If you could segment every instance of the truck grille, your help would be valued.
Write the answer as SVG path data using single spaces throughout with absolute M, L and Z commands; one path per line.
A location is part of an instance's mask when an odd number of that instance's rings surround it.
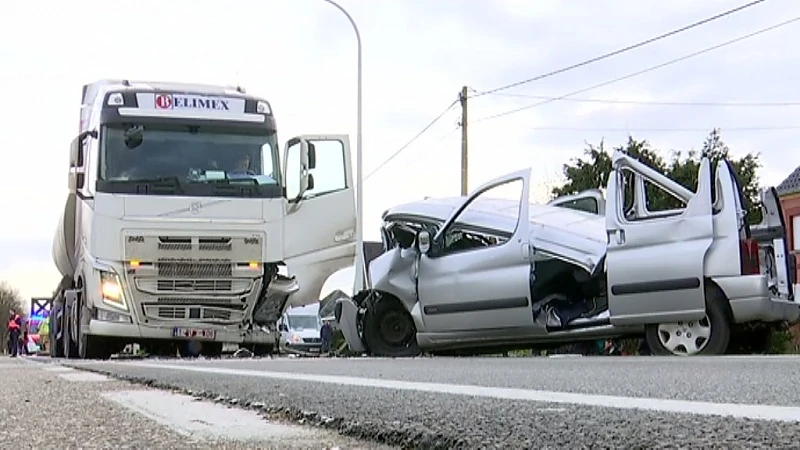
M 232 266 L 230 262 L 203 262 L 199 261 L 189 262 L 179 262 L 158 260 L 158 276 L 166 278 L 228 278 L 232 277 Z
M 149 318 L 153 319 L 168 320 L 209 320 L 232 321 L 240 321 L 243 317 L 244 312 L 220 307 L 198 306 L 173 306 L 143 305 L 145 315 Z
M 192 237 L 158 236 L 158 249 L 166 251 L 191 251 L 193 247 Z M 197 240 L 197 246 L 200 251 L 230 251 L 232 248 L 232 238 L 228 237 L 199 237 Z
M 244 305 L 244 302 L 241 302 L 239 298 L 235 297 L 158 297 L 156 302 L 163 304 L 175 304 L 182 305 L 186 304 L 207 305 L 224 305 L 228 307 L 231 305 Z
M 165 279 L 157 279 L 157 290 L 164 292 L 190 292 L 199 291 L 222 292 L 228 292 L 232 290 L 233 280 L 217 280 L 213 279 L 203 280 L 187 280 Z

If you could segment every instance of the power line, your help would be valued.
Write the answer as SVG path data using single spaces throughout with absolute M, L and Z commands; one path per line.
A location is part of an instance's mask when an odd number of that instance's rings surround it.
M 458 100 L 454 100 L 451 104 L 419 132 L 414 137 L 385 160 L 377 167 L 364 177 L 364 181 L 365 181 L 396 157 L 418 139 L 423 134 L 438 121 L 458 103 Z
M 639 71 L 617 78 L 563 95 L 536 103 L 500 113 L 478 119 L 474 122 L 480 122 L 497 118 L 523 111 L 531 108 L 536 107 L 592 90 L 625 80 L 646 73 L 668 66 L 735 43 L 799 21 L 800 17 L 796 17 L 787 21 L 772 26 L 704 49 Z
M 594 63 L 649 44 L 680 33 L 713 21 L 761 3 L 766 0 L 757 0 L 702 20 L 669 32 L 603 55 L 566 67 L 534 77 L 503 86 L 486 91 L 481 91 L 471 97 L 476 97 L 494 93 L 543 79 Z
M 800 129 L 800 125 L 797 126 L 763 126 L 741 127 L 719 127 L 719 126 L 704 128 L 603 128 L 581 127 L 538 127 L 526 128 L 526 130 L 539 131 L 580 131 L 603 132 L 708 132 L 715 127 L 725 132 L 732 131 L 762 131 L 791 130 Z
M 800 106 L 800 102 L 676 102 L 654 101 L 620 100 L 612 99 L 590 98 L 568 98 L 532 95 L 528 94 L 498 93 L 491 95 L 510 97 L 515 97 L 557 101 L 611 104 L 649 105 L 660 106 L 710 106 L 733 107 L 773 107 Z

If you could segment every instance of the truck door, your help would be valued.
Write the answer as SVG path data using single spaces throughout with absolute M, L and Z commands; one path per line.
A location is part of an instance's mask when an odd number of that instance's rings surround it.
M 321 288 L 328 277 L 338 270 L 354 264 L 356 245 L 355 239 L 356 217 L 349 139 L 347 135 L 304 135 L 287 140 L 284 155 L 284 182 L 287 205 L 284 227 L 284 258 L 290 275 L 296 276 L 300 288 L 290 299 L 290 304 L 300 305 L 318 301 Z
M 530 300 L 531 263 L 529 241 L 529 191 L 530 169 L 509 174 L 485 184 L 472 193 L 441 227 L 433 239 L 429 252 L 421 255 L 417 271 L 419 302 L 427 332 L 469 331 L 493 329 L 501 333 L 516 329 L 526 329 L 529 333 L 534 324 Z M 493 208 L 493 198 L 505 198 L 512 199 Z M 504 210 L 502 215 L 481 214 L 488 209 Z M 502 240 L 494 241 L 483 238 L 494 234 L 504 234 Z M 469 237 L 470 231 L 482 237 Z
M 701 319 L 705 313 L 704 282 L 704 258 L 713 240 L 710 163 L 706 157 L 701 162 L 698 178 L 698 188 L 695 194 L 672 180 L 621 152 L 615 152 L 607 193 L 606 228 L 609 239 L 606 260 L 610 319 L 613 324 L 665 323 Z

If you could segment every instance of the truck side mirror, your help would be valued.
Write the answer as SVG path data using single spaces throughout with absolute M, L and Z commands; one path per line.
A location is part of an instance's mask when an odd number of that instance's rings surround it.
M 312 170 L 316 168 L 316 152 L 314 143 L 308 142 L 308 167 L 307 165 L 308 170 Z
M 79 167 L 83 165 L 81 148 L 81 144 L 80 135 L 71 141 L 70 148 L 70 168 Z
M 78 172 L 70 172 L 68 176 L 68 189 L 70 192 L 74 192 L 83 187 L 84 183 L 84 177 L 85 177 L 84 173 Z
M 308 174 L 308 185 L 307 190 L 309 190 L 309 191 L 314 189 L 314 179 L 313 174 Z

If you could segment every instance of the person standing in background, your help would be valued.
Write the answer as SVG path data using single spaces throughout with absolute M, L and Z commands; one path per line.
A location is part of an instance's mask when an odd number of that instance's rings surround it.
M 333 331 L 329 321 L 325 320 L 320 330 L 321 346 L 320 354 L 329 354 L 331 351 L 331 347 L 333 335 Z
M 10 345 L 11 357 L 15 357 L 18 355 L 19 347 L 20 323 L 19 317 L 12 309 L 9 314 L 9 321 L 7 325 L 7 329 L 9 333 L 10 339 Z

